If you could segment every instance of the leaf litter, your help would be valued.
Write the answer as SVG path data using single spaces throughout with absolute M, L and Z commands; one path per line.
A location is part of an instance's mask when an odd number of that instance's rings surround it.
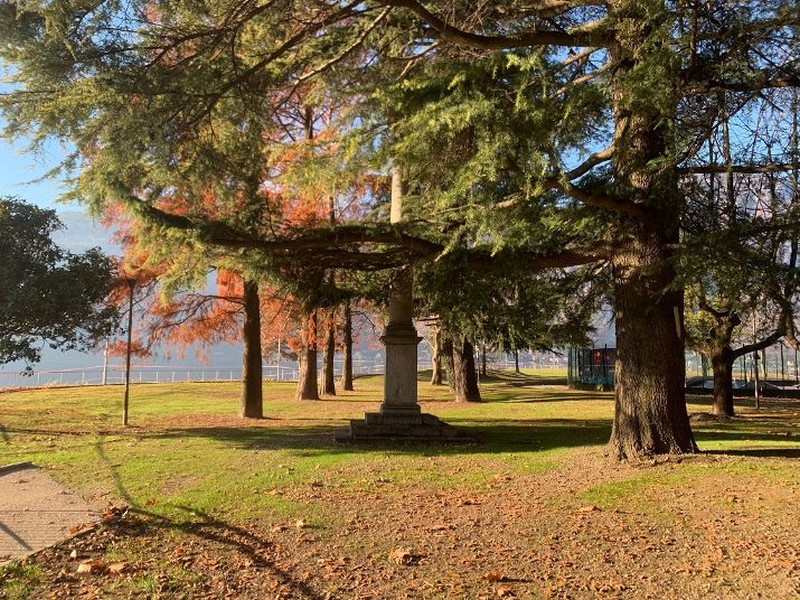
M 440 489 L 388 480 L 380 485 L 390 493 L 338 486 L 331 479 L 312 486 L 316 496 L 299 504 L 312 510 L 305 514 L 323 515 L 322 522 L 299 516 L 279 524 L 262 521 L 233 522 L 200 518 L 188 524 L 173 524 L 145 511 L 109 508 L 102 525 L 29 558 L 45 573 L 33 597 L 255 598 L 687 598 L 787 598 L 800 596 L 800 518 L 789 508 L 800 501 L 798 486 L 765 480 L 756 492 L 734 477 L 708 475 L 691 481 L 691 487 L 642 488 L 640 500 L 620 507 L 582 499 L 587 491 L 656 471 L 669 477 L 678 464 L 669 460 L 645 466 L 608 464 L 600 448 L 570 449 L 560 466 L 549 471 L 494 479 L 500 483 L 478 492 L 472 487 Z M 699 457 L 686 460 L 699 469 L 712 462 L 736 465 L 736 457 Z M 287 500 L 302 500 L 309 486 L 282 489 Z

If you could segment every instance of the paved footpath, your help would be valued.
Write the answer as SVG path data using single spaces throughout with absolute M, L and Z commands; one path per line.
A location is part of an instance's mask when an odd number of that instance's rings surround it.
M 0 565 L 54 544 L 101 520 L 101 510 L 90 504 L 78 495 L 66 489 L 37 467 L 28 462 L 0 467 Z

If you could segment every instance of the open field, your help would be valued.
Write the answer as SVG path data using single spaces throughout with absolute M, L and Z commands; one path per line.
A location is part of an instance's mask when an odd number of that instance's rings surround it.
M 450 403 L 448 391 L 420 382 L 422 407 L 467 432 L 476 442 L 449 446 L 337 445 L 332 432 L 377 406 L 382 382 L 379 378 L 358 379 L 358 391 L 315 402 L 293 400 L 293 384 L 271 384 L 266 387 L 265 419 L 253 422 L 237 419 L 237 384 L 134 385 L 131 395 L 131 427 L 121 428 L 121 387 L 48 389 L 0 394 L 0 465 L 32 460 L 55 478 L 100 505 L 127 506 L 95 531 L 0 570 L 0 598 L 562 598 L 788 598 L 800 595 L 800 429 L 800 404 L 768 398 L 759 414 L 742 404 L 735 420 L 718 421 L 706 415 L 709 399 L 697 398 L 690 406 L 697 440 L 704 453 L 679 460 L 655 460 L 640 464 L 617 464 L 604 456 L 614 406 L 611 394 L 574 392 L 558 385 L 532 385 L 542 377 L 508 374 L 483 383 L 484 403 L 472 405 Z M 77 574 L 78 564 L 92 558 L 96 567 L 89 574 Z

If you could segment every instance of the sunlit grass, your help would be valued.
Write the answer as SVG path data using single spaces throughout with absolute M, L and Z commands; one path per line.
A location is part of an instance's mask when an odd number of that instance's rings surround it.
M 463 430 L 475 443 L 454 445 L 412 446 L 399 444 L 359 446 L 336 444 L 333 433 L 366 411 L 377 410 L 382 393 L 382 377 L 358 378 L 357 390 L 316 401 L 296 401 L 293 383 L 265 384 L 264 419 L 255 421 L 237 418 L 240 388 L 237 383 L 188 383 L 136 384 L 131 387 L 129 427 L 121 426 L 122 388 L 117 386 L 29 390 L 0 394 L 0 464 L 29 461 L 46 468 L 53 476 L 90 497 L 128 504 L 173 519 L 190 519 L 192 513 L 223 514 L 236 519 L 314 517 L 313 503 L 299 503 L 290 497 L 293 490 L 322 481 L 353 489 L 369 486 L 379 479 L 388 481 L 387 493 L 404 485 L 478 491 L 499 473 L 522 474 L 543 472 L 568 460 L 570 450 L 581 446 L 603 446 L 609 438 L 613 411 L 613 393 L 573 391 L 551 383 L 536 385 L 539 375 L 498 372 L 481 382 L 482 404 L 454 404 L 447 386 L 430 386 L 424 373 L 420 375 L 419 395 L 423 408 Z M 789 411 L 757 413 L 742 405 L 739 418 L 730 421 L 700 420 L 693 425 L 698 443 L 707 452 L 761 456 L 789 456 L 800 451 L 800 438 L 795 436 L 798 418 Z M 610 506 L 642 501 L 644 491 L 662 483 L 646 476 L 587 491 L 583 500 Z M 708 398 L 690 398 L 690 413 L 709 413 Z
M 30 588 L 42 580 L 43 574 L 40 568 L 35 565 L 17 562 L 11 562 L 4 566 L 0 566 L 0 597 L 9 600 L 21 600 L 30 598 Z
M 29 460 L 97 504 L 126 504 L 148 527 L 148 536 L 126 538 L 124 543 L 108 550 L 107 560 L 149 565 L 153 572 L 133 573 L 129 579 L 107 579 L 104 590 L 108 597 L 169 597 L 191 587 L 199 575 L 176 561 L 153 559 L 154 547 L 180 547 L 208 530 L 293 530 L 299 522 L 317 538 L 363 559 L 363 538 L 342 536 L 358 507 L 337 503 L 375 497 L 402 504 L 416 498 L 429 503 L 441 496 L 474 500 L 488 511 L 499 485 L 512 490 L 516 480 L 544 486 L 537 506 L 555 519 L 589 510 L 645 518 L 649 527 L 668 529 L 682 522 L 684 506 L 700 501 L 709 514 L 732 514 L 746 507 L 750 514 L 786 521 L 783 511 L 795 501 L 800 472 L 800 456 L 799 410 L 789 401 L 767 403 L 757 413 L 747 401 L 737 402 L 738 417 L 722 421 L 711 416 L 709 397 L 688 398 L 694 433 L 703 455 L 644 464 L 627 471 L 611 466 L 603 452 L 610 435 L 614 408 L 613 393 L 574 391 L 534 373 L 494 372 L 480 383 L 483 403 L 456 404 L 446 386 L 430 386 L 427 373 L 420 373 L 418 390 L 422 408 L 461 429 L 470 441 L 454 444 L 379 443 L 363 445 L 339 444 L 333 432 L 380 406 L 383 380 L 380 376 L 357 379 L 356 390 L 317 401 L 296 401 L 294 384 L 265 384 L 264 420 L 239 419 L 239 386 L 235 383 L 134 384 L 131 389 L 129 427 L 121 426 L 122 390 L 120 386 L 30 390 L 0 394 L 0 465 Z M 44 585 L 36 566 L 0 569 L 0 598 L 35 598 Z M 567 493 L 556 484 L 578 462 L 578 489 Z M 603 473 L 583 482 L 587 461 Z M 379 539 L 375 543 L 385 555 L 396 542 Z

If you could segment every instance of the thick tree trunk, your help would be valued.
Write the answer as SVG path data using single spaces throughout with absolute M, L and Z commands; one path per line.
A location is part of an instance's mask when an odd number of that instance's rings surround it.
M 434 325 L 431 329 L 432 367 L 432 373 L 430 383 L 432 385 L 439 386 L 443 385 L 443 377 L 442 373 L 443 369 L 442 364 L 442 332 L 440 328 Z
M 697 450 L 691 430 L 685 402 L 685 371 L 683 317 L 683 290 L 676 289 L 672 247 L 679 241 L 680 214 L 683 202 L 674 170 L 662 163 L 669 153 L 671 126 L 677 111 L 677 98 L 671 95 L 680 75 L 666 57 L 658 56 L 658 65 L 642 62 L 647 57 L 637 51 L 645 44 L 662 44 L 667 54 L 669 35 L 654 25 L 667 16 L 666 9 L 631 0 L 611 0 L 609 18 L 620 24 L 614 33 L 619 43 L 609 48 L 612 61 L 618 66 L 610 83 L 615 124 L 614 145 L 614 195 L 623 209 L 618 215 L 617 249 L 613 258 L 617 349 L 615 414 L 610 443 L 611 452 L 620 459 L 643 457 L 663 453 L 689 453 Z M 645 91 L 640 81 L 643 72 L 651 74 L 652 80 Z
M 685 403 L 685 366 L 683 336 L 683 300 L 681 292 L 664 292 L 665 287 L 672 281 L 672 271 L 655 256 L 648 257 L 643 247 L 641 253 L 619 256 L 615 262 L 615 289 L 617 344 L 615 416 L 610 444 L 615 455 L 622 459 L 669 453 L 696 452 Z
M 326 317 L 327 327 L 327 332 L 323 363 L 323 394 L 332 395 L 336 395 L 335 382 L 335 348 L 336 326 L 333 312 Z
M 315 310 L 307 316 L 307 320 L 301 327 L 301 348 L 299 360 L 299 367 L 298 384 L 296 396 L 298 400 L 319 400 L 319 394 L 317 379 L 317 346 L 318 342 L 317 311 Z M 304 110 L 303 121 L 305 132 L 305 139 L 311 141 L 314 137 L 314 126 L 313 109 L 312 105 L 305 105 Z
M 352 323 L 352 311 L 349 301 L 344 308 L 343 338 L 344 350 L 342 382 L 342 388 L 346 391 L 353 391 L 353 346 Z
M 715 415 L 731 417 L 734 416 L 733 389 L 732 381 L 733 377 L 733 368 L 734 358 L 732 353 L 728 348 L 715 349 L 711 354 L 714 386 L 713 393 L 712 411 Z
M 461 402 L 482 402 L 478 385 L 473 345 L 464 338 L 462 343 L 453 343 L 452 349 L 453 377 L 452 385 L 454 390 L 456 401 Z
M 731 347 L 735 328 L 742 323 L 739 318 L 728 306 L 715 309 L 707 306 L 705 309 L 708 315 L 714 320 L 714 324 L 709 333 L 710 339 L 705 348 L 704 359 L 707 353 L 710 357 L 713 375 L 713 392 L 712 411 L 715 415 L 732 417 L 734 413 L 733 394 L 733 365 L 736 357 Z
M 300 400 L 319 400 L 319 395 L 317 381 L 317 314 L 315 310 L 312 314 L 307 317 L 307 321 L 301 329 L 301 342 L 302 346 L 300 354 L 299 375 L 296 398 Z
M 244 418 L 263 418 L 263 390 L 259 292 L 257 283 L 249 280 L 244 280 L 244 314 L 243 337 L 243 364 L 242 389 L 240 407 L 240 416 Z

